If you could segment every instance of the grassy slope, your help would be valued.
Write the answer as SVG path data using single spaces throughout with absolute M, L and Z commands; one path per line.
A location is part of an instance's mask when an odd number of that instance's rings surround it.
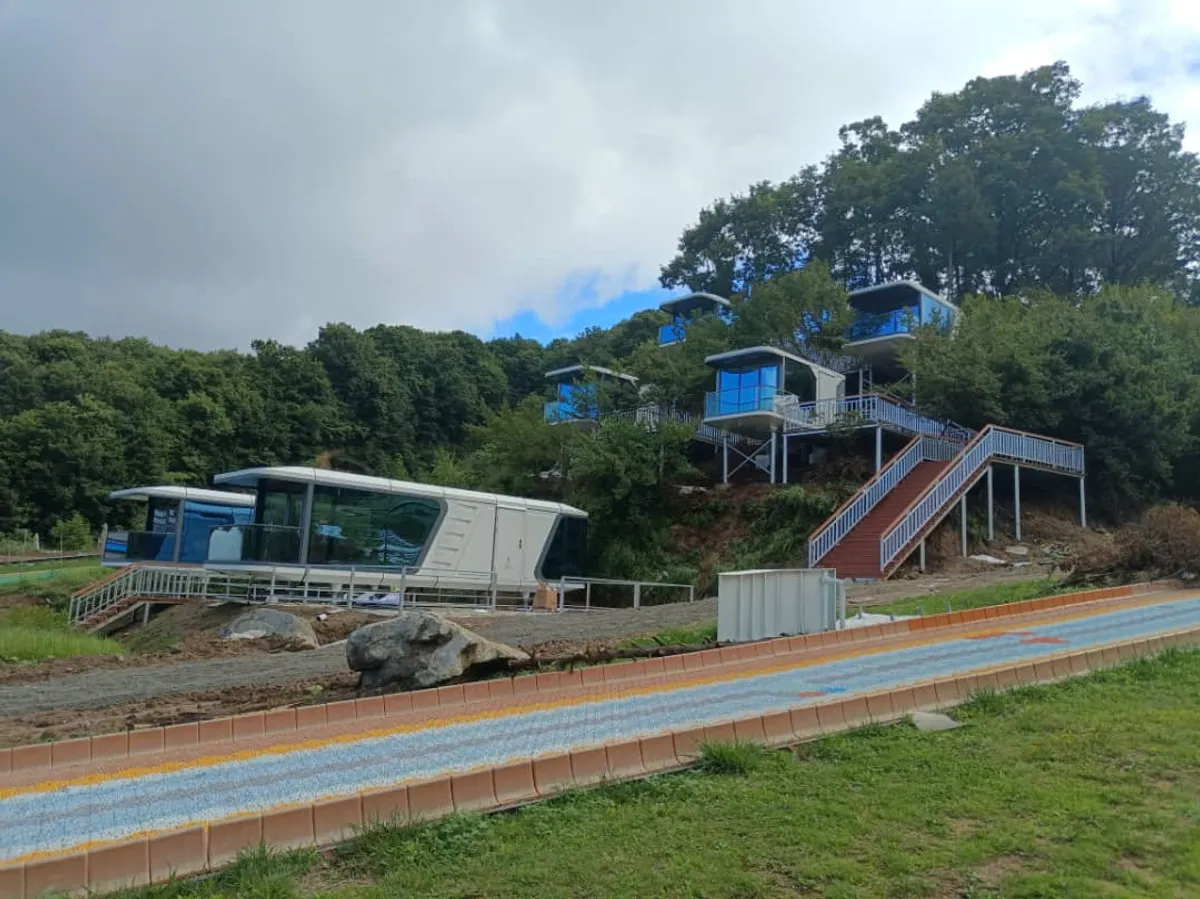
M 44 659 L 106 654 L 121 654 L 127 651 L 116 641 L 74 631 L 68 624 L 65 613 L 54 611 L 48 607 L 18 606 L 0 610 L 0 663 L 40 661 Z
M 44 659 L 103 654 L 119 654 L 126 651 L 115 641 L 79 633 L 68 627 L 65 608 L 71 594 L 87 583 L 107 575 L 108 570 L 93 562 L 62 567 L 50 578 L 0 583 L 0 599 L 18 596 L 40 601 L 41 605 L 18 604 L 0 608 L 0 663 L 40 661 Z
M 1058 592 L 1056 581 L 1048 578 L 1037 578 L 1028 580 L 996 584 L 985 587 L 908 598 L 891 603 L 866 607 L 864 611 L 881 614 L 912 615 L 923 613 L 927 615 L 1011 603 L 1048 596 Z
M 576 794 L 504 815 L 457 817 L 433 826 L 374 830 L 330 864 L 304 852 L 279 858 L 250 857 L 216 878 L 138 892 L 138 896 L 257 897 L 327 896 L 348 899 L 395 897 L 573 897 L 715 897 L 745 899 L 773 897 L 1071 897 L 1200 895 L 1200 653 L 1166 655 L 1061 685 L 979 698 L 956 713 L 968 726 L 946 733 L 921 733 L 907 725 L 869 729 L 804 745 L 794 753 L 766 753 L 748 774 L 686 773 Z

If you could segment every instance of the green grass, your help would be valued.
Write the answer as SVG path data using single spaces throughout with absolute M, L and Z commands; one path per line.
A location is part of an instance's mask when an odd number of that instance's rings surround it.
M 122 654 L 128 651 L 115 641 L 77 632 L 69 627 L 64 613 L 42 606 L 18 606 L 0 610 L 0 662 L 30 662 L 56 658 L 108 654 Z
M 609 899 L 667 897 L 726 899 L 957 897 L 961 899 L 1095 899 L 1099 897 L 1183 897 L 1200 893 L 1200 653 L 1173 653 L 1058 685 L 978 698 L 955 713 L 967 726 L 944 733 L 922 733 L 907 725 L 871 728 L 803 745 L 793 753 L 757 751 L 757 764 L 724 766 L 735 774 L 690 772 L 569 795 L 505 815 L 459 816 L 431 826 L 373 829 L 329 862 L 309 852 L 273 857 L 258 853 L 215 877 L 139 891 L 137 897 L 386 899 L 411 896 L 432 899 Z
M 665 630 L 650 636 L 635 637 L 618 644 L 618 648 L 651 648 L 655 646 L 697 646 L 716 642 L 717 625 L 715 620 L 698 624 Z
M 53 577 L 4 582 L 0 582 L 0 596 L 11 595 L 29 596 L 62 607 L 66 606 L 72 594 L 85 585 L 108 575 L 111 571 L 92 559 L 81 564 L 50 566 L 58 571 Z M 18 571 L 11 571 L 6 567 L 0 570 L 3 575 L 23 573 Z
M 862 610 L 880 614 L 913 615 L 922 613 L 926 615 L 1018 602 L 1052 595 L 1060 590 L 1055 580 L 1047 578 L 1032 579 L 992 585 L 985 587 L 913 597 L 882 605 L 864 606 Z

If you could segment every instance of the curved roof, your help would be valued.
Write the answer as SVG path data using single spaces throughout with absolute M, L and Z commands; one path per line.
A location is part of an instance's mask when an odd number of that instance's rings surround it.
M 711 366 L 719 368 L 723 362 L 738 362 L 749 365 L 779 360 L 785 360 L 797 363 L 808 368 L 815 373 L 823 371 L 834 375 L 838 373 L 810 360 L 778 348 L 769 346 L 757 346 L 711 355 L 705 358 L 705 363 Z
M 255 506 L 256 498 L 252 494 L 170 485 L 160 485 L 129 488 L 114 491 L 109 494 L 110 499 L 143 499 L 158 498 L 179 501 L 190 501 L 204 504 L 249 507 Z
M 916 281 L 910 280 L 902 280 L 878 284 L 849 291 L 848 296 L 851 301 L 857 298 L 878 298 L 884 301 L 900 297 L 904 294 L 916 293 L 927 297 L 951 309 L 957 309 L 956 304 Z
M 276 466 L 251 468 L 220 474 L 214 477 L 214 483 L 256 488 L 261 480 L 273 480 L 361 490 L 366 492 L 394 494 L 500 505 L 505 507 L 549 512 L 577 517 L 587 517 L 587 513 L 580 509 L 561 503 L 473 491 L 302 466 Z
M 731 302 L 727 299 L 708 292 L 697 292 L 662 302 L 659 307 L 662 311 L 682 314 L 697 308 L 706 308 L 718 307 L 728 309 L 732 308 Z
M 592 372 L 603 377 L 609 377 L 622 380 L 636 385 L 638 380 L 635 376 L 626 374 L 601 366 L 577 364 L 546 372 L 545 377 L 551 380 L 560 380 L 569 378 L 574 375 Z

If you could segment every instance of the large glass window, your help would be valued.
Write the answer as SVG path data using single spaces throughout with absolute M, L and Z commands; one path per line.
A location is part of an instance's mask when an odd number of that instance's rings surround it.
M 399 494 L 375 493 L 351 489 L 317 486 L 314 492 L 308 562 L 315 565 L 350 565 L 384 567 L 411 567 L 419 564 L 427 542 L 441 514 L 441 503 L 432 500 Z
M 771 364 L 719 370 L 717 380 L 718 410 L 715 414 L 723 415 L 773 409 L 775 396 L 778 388 L 779 370 L 777 365 Z
M 586 571 L 587 539 L 587 519 L 575 516 L 559 516 L 550 542 L 536 574 L 541 579 L 551 581 L 567 577 L 583 577 Z
M 177 521 L 178 502 L 157 497 L 151 497 L 148 502 L 147 517 L 145 530 L 153 533 L 168 534 L 173 534 L 175 530 Z

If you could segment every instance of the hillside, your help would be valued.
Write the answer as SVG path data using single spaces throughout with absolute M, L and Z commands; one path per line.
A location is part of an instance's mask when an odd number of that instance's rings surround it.
M 21 336 L 0 332 L 0 536 L 26 530 L 80 544 L 116 512 L 104 498 L 115 487 L 158 482 L 203 484 L 220 471 L 256 464 L 307 464 L 527 495 L 561 497 L 590 511 L 593 571 L 706 578 L 717 565 L 713 549 L 689 544 L 678 517 L 723 515 L 680 498 L 679 487 L 713 485 L 691 451 L 686 427 L 647 432 L 613 421 L 585 435 L 542 422 L 546 371 L 582 360 L 637 374 L 649 398 L 697 413 L 713 379 L 703 357 L 735 346 L 793 346 L 799 333 L 821 322 L 811 342 L 836 351 L 844 337 L 847 287 L 912 277 L 962 303 L 955 339 L 922 332 L 905 357 L 923 411 L 973 428 L 992 422 L 1084 443 L 1087 448 L 1092 517 L 1129 518 L 1160 497 L 1200 501 L 1200 311 L 1194 307 L 1200 258 L 1200 165 L 1182 146 L 1182 130 L 1142 99 L 1081 107 L 1078 83 L 1061 63 L 1013 77 L 975 79 L 955 93 L 935 95 L 899 130 L 876 118 L 848 124 L 836 153 L 779 184 L 762 183 L 702 210 L 661 272 L 664 287 L 712 291 L 732 297 L 732 321 L 690 328 L 687 342 L 664 349 L 655 340 L 663 315 L 650 309 L 614 326 L 545 345 L 516 336 L 485 341 L 460 332 L 430 334 L 405 326 L 328 324 L 303 348 L 257 339 L 248 353 L 172 350 L 135 338 L 112 340 L 63 331 Z M 724 559 L 781 559 L 800 554 L 807 523 L 854 484 L 849 476 L 738 507 Z

